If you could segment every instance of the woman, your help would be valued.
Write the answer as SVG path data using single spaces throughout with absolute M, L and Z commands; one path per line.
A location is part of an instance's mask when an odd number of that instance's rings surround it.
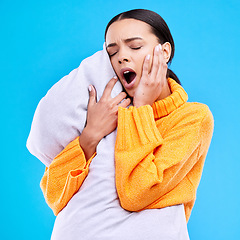
M 194 204 L 198 185 L 200 180 L 204 162 L 211 140 L 213 128 L 213 118 L 207 106 L 199 103 L 187 103 L 187 95 L 176 76 L 168 67 L 174 55 L 174 43 L 169 28 L 161 17 L 152 11 L 138 9 L 119 14 L 110 21 L 105 32 L 106 47 L 113 68 L 117 76 L 109 81 L 100 100 L 96 102 L 96 91 L 94 86 L 89 86 L 89 100 L 87 116 L 87 123 L 81 135 L 67 146 L 54 160 L 45 173 L 41 182 L 41 186 L 47 202 L 57 216 L 53 233 L 52 239 L 188 239 L 187 222 Z M 91 176 L 98 177 L 96 168 L 88 172 L 89 167 L 93 164 L 101 140 L 115 130 L 118 125 L 115 149 L 115 174 L 111 169 L 99 167 L 102 178 L 96 185 L 89 182 L 81 188 L 82 183 Z M 111 97 L 111 92 L 118 78 L 125 90 L 114 98 Z M 128 107 L 132 101 L 132 106 Z

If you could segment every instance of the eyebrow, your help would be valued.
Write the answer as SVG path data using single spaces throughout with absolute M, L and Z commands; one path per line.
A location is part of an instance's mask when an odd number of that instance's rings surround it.
M 140 37 L 135 37 L 131 38 L 128 38 L 123 41 L 126 43 L 128 43 L 135 40 L 144 40 Z M 118 45 L 115 43 L 112 43 L 108 44 L 106 48 L 112 47 Z

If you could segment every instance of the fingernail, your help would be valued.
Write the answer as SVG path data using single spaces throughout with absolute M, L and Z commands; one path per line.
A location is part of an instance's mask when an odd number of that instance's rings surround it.
M 149 60 L 150 58 L 150 54 L 149 54 L 146 56 L 146 60 Z
M 117 76 L 115 76 L 112 78 L 117 79 Z
M 91 92 L 92 88 L 90 84 L 88 88 L 89 92 Z
M 162 50 L 162 45 L 161 44 L 157 45 L 160 47 L 158 48 Z

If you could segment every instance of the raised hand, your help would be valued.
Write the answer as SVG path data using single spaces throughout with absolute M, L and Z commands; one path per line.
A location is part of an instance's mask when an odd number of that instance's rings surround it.
M 155 47 L 153 56 L 151 72 L 150 69 L 150 55 L 146 55 L 143 65 L 142 76 L 134 96 L 133 99 L 133 105 L 137 107 L 139 107 L 145 105 L 152 105 L 159 97 L 165 84 L 167 84 L 166 73 L 167 75 L 167 69 L 168 67 L 166 62 L 163 56 L 163 52 L 160 44 Z
M 87 115 L 87 123 L 79 139 L 80 144 L 85 154 L 86 158 L 90 158 L 95 151 L 96 151 L 96 147 L 101 139 L 115 130 L 117 126 L 117 115 L 119 106 L 123 107 L 127 107 L 130 103 L 130 99 L 125 99 L 127 94 L 124 92 L 119 93 L 116 97 L 112 98 L 111 96 L 111 92 L 113 88 L 117 81 L 117 78 L 112 78 L 106 86 L 102 96 L 98 102 L 96 100 L 96 91 L 93 86 L 89 86 L 89 99 Z

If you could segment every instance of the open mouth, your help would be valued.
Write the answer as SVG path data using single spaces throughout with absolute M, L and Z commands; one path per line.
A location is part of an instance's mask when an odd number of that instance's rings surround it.
M 127 83 L 129 84 L 133 81 L 136 76 L 136 73 L 133 71 L 132 71 L 127 70 L 123 72 L 123 76 Z

